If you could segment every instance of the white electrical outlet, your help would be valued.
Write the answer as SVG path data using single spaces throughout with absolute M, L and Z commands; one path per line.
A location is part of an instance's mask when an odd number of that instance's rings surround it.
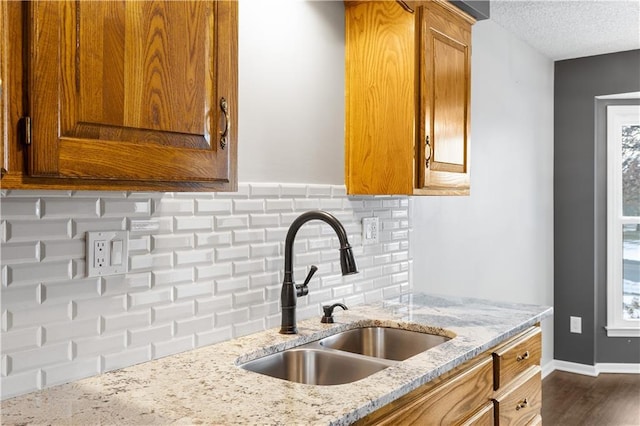
M 579 317 L 570 316 L 570 332 L 572 333 L 581 334 L 582 332 L 582 319 L 583 318 Z
M 110 275 L 123 274 L 128 272 L 128 231 L 99 231 L 99 232 L 86 232 L 86 259 L 87 277 L 96 277 Z
M 378 243 L 379 239 L 379 217 L 368 217 L 362 219 L 362 244 L 366 245 Z

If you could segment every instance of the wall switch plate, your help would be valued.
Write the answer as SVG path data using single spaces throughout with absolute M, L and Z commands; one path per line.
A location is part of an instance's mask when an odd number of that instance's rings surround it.
M 363 228 L 362 233 L 362 244 L 365 245 L 376 244 L 379 240 L 379 217 L 367 217 L 362 219 Z
M 572 333 L 581 334 L 582 332 L 582 319 L 583 318 L 579 317 L 570 316 L 570 332 Z
M 86 232 L 86 259 L 87 277 L 95 277 L 128 273 L 128 231 L 99 231 L 99 232 Z

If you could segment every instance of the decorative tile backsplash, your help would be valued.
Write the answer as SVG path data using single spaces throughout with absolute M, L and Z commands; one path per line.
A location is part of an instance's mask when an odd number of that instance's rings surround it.
M 240 184 L 238 193 L 147 193 L 63 191 L 3 191 L 0 204 L 1 270 L 1 383 L 2 399 L 278 326 L 280 322 L 279 298 L 282 279 L 284 240 L 290 223 L 305 210 L 320 209 L 330 212 L 342 222 L 348 234 L 360 273 L 343 277 L 340 272 L 338 241 L 331 227 L 315 220 L 304 225 L 296 235 L 294 263 L 296 282 L 303 282 L 311 263 L 320 268 L 309 284 L 309 295 L 298 299 L 298 319 L 321 316 L 321 304 L 339 301 L 351 306 L 381 299 L 409 291 L 410 258 L 409 254 L 410 212 L 409 197 L 347 197 L 344 186 L 289 184 Z M 85 231 L 130 230 L 129 269 L 127 275 L 85 278 Z M 379 244 L 361 245 L 361 218 L 374 215 L 380 218 Z

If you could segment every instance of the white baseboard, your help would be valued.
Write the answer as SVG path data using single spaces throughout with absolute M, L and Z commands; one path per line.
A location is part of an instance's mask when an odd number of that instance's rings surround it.
M 564 361 L 558 360 L 553 360 L 542 366 L 542 379 L 556 370 L 596 377 L 602 373 L 640 374 L 640 364 L 636 363 L 599 363 L 595 365 L 588 365 Z

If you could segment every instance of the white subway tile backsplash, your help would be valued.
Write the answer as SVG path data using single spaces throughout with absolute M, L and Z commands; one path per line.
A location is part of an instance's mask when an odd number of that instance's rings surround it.
M 232 308 L 232 295 L 220 295 L 220 296 L 205 298 L 200 298 L 195 301 L 196 309 L 196 314 L 201 316 L 208 314 L 212 314 L 216 312 L 227 311 Z
M 188 336 L 186 337 L 178 338 L 168 341 L 161 341 L 158 343 L 154 343 L 150 346 L 152 346 L 152 355 L 154 359 L 163 357 L 186 351 L 194 348 L 194 336 Z
M 215 260 L 218 261 L 241 260 L 245 260 L 249 258 L 249 246 L 241 246 L 239 247 L 219 248 L 215 249 Z
M 309 197 L 330 197 L 332 192 L 332 186 L 328 185 L 309 185 L 307 191 L 308 198 Z
M 9 221 L 5 224 L 6 242 L 31 241 L 61 239 L 70 238 L 72 233 L 71 220 L 32 221 L 15 220 Z M 3 211 L 6 204 L 6 201 L 3 201 Z
M 238 193 L 150 193 L 71 191 L 3 191 L 0 215 L 2 291 L 2 394 L 4 398 L 248 334 L 281 324 L 279 302 L 283 270 L 284 241 L 290 224 L 304 211 L 324 208 L 343 222 L 361 273 L 343 278 L 340 273 L 338 241 L 332 228 L 318 221 L 305 224 L 297 233 L 294 245 L 295 281 L 302 282 L 312 263 L 320 268 L 310 284 L 310 295 L 299 299 L 297 316 L 301 319 L 321 315 L 320 305 L 338 301 L 354 305 L 409 291 L 409 197 L 349 197 L 344 186 L 277 183 L 240 183 Z M 129 274 L 86 279 L 84 245 L 86 231 L 130 230 Z M 373 215 L 380 217 L 380 244 L 361 247 L 361 218 Z
M 145 345 L 143 346 L 134 348 L 112 354 L 102 355 L 101 358 L 101 366 L 100 371 L 102 372 L 114 370 L 126 367 L 151 360 L 151 349 L 150 345 Z
M 216 199 L 198 199 L 195 202 L 197 215 L 214 214 L 230 214 L 232 210 L 232 200 Z
M 234 213 L 238 214 L 249 213 L 259 213 L 264 211 L 264 200 L 260 199 L 249 199 L 245 200 L 233 200 L 233 209 Z
M 74 305 L 74 319 L 94 318 L 100 315 L 104 315 L 121 313 L 127 310 L 128 303 L 126 295 L 122 294 L 123 295 L 110 296 L 92 299 L 80 300 L 73 300 L 72 304 Z
M 0 343 L 3 353 L 14 352 L 19 350 L 32 349 L 42 344 L 42 329 L 38 326 L 34 326 L 13 331 L 2 333 Z
M 151 309 L 145 309 L 137 312 L 129 312 L 122 314 L 110 315 L 106 315 L 100 318 L 101 329 L 103 333 L 110 334 L 116 331 L 125 330 L 128 328 L 139 328 L 151 325 Z
M 232 329 L 229 325 L 228 327 L 218 328 L 196 334 L 195 343 L 197 347 L 213 344 L 232 339 Z
M 213 327 L 213 315 L 208 316 L 192 318 L 184 320 L 177 320 L 175 326 L 175 334 L 177 337 L 181 337 L 211 330 Z
M 193 215 L 195 211 L 195 201 L 192 199 L 173 199 L 164 198 L 153 200 L 153 216 L 162 215 Z
M 1 391 L 2 398 L 4 399 L 41 389 L 40 382 L 41 371 L 39 368 L 19 374 L 11 374 L 1 378 L 2 382 Z
M 239 215 L 235 216 L 215 216 L 215 226 L 217 231 L 233 229 L 239 229 L 248 227 L 249 219 L 247 215 Z
M 215 287 L 215 295 L 240 291 L 244 291 L 248 289 L 249 283 L 249 277 L 239 277 L 241 278 L 221 279 L 216 280 Z
M 196 233 L 196 247 L 200 248 L 205 247 L 214 247 L 227 246 L 231 244 L 231 231 L 225 232 L 203 233 Z
M 62 362 L 71 360 L 71 342 L 61 342 L 63 343 L 47 344 L 37 348 L 13 352 L 12 355 L 7 356 L 8 360 L 8 370 L 7 375 L 14 373 L 18 373 Z
M 150 343 L 169 340 L 173 337 L 173 324 L 162 324 L 157 326 L 148 327 L 140 329 L 129 329 L 127 332 L 127 347 L 136 347 L 143 346 L 147 347 Z
M 178 251 L 174 252 L 175 256 L 175 267 L 182 267 L 186 265 L 201 264 L 211 264 L 213 260 L 214 252 L 212 249 L 202 249 L 198 250 Z
M 293 204 L 294 206 L 293 200 L 285 199 L 266 199 L 266 212 L 288 212 L 293 210 Z
M 220 327 L 231 326 L 236 323 L 240 323 L 247 322 L 249 318 L 249 312 L 248 308 L 240 308 L 242 309 L 233 310 L 225 312 L 220 312 L 215 314 L 215 322 L 214 324 L 216 328 Z
M 213 222 L 212 217 L 174 217 L 175 225 L 175 230 L 179 232 L 194 231 L 203 231 L 207 230 L 209 231 L 213 230 Z
M 176 300 L 183 300 L 188 298 L 192 298 L 204 296 L 208 296 L 212 295 L 212 283 L 208 282 L 201 282 L 203 283 L 183 284 L 174 287 L 176 296 L 175 295 Z
M 128 294 L 128 304 L 131 309 L 138 309 L 142 307 L 147 307 L 160 304 L 171 303 L 173 296 L 173 288 L 163 288 L 146 291 L 135 292 Z
M 194 234 L 170 234 L 166 235 L 151 235 L 151 244 L 152 250 L 157 251 L 191 248 L 194 246 Z
M 132 199 L 128 200 L 110 199 L 101 199 L 102 211 L 102 215 L 105 217 L 113 217 L 126 216 L 128 217 L 151 216 L 151 199 Z
M 72 302 L 66 302 L 68 303 L 51 305 L 45 304 L 39 305 L 35 308 L 22 310 L 7 306 L 3 306 L 3 331 L 13 330 L 36 325 L 43 325 L 72 319 L 70 309 Z M 8 307 L 13 310 L 7 310 Z M 2 289 L 3 293 L 6 290 Z
M 126 335 L 125 331 L 121 331 L 118 333 L 107 335 L 103 335 L 97 338 L 87 338 L 74 340 L 75 346 L 75 357 L 80 358 L 84 358 L 92 356 L 98 356 L 107 353 L 116 353 L 126 349 Z
M 38 198 L 25 198 L 21 199 L 16 199 L 9 203 L 4 203 L 0 206 L 3 219 L 37 219 L 41 217 L 41 200 Z
M 51 198 L 42 202 L 41 210 L 43 218 L 58 218 L 79 217 L 96 218 L 101 216 L 101 204 L 98 198 L 82 199 L 76 198 L 71 201 L 63 198 Z
M 99 373 L 99 362 L 98 358 L 94 357 L 90 359 L 82 359 L 74 360 L 70 362 L 42 368 L 42 372 L 44 385 L 49 386 L 66 383 L 70 381 L 77 380 L 95 375 Z
M 280 215 L 276 213 L 270 214 L 249 214 L 249 226 L 253 228 L 260 227 L 258 228 L 277 227 L 280 225 Z
M 159 306 L 151 308 L 152 314 L 152 323 L 155 324 L 165 323 L 171 321 L 181 318 L 189 318 L 195 314 L 195 304 L 192 300 L 187 302 L 175 303 L 169 305 Z
M 250 194 L 252 198 L 259 198 L 280 197 L 280 185 L 273 183 L 255 183 L 253 184 L 249 184 Z
M 101 293 L 100 278 L 89 278 L 87 279 L 58 282 L 43 284 L 43 288 L 42 301 L 49 303 L 62 303 L 71 300 L 98 298 Z
M 74 219 L 70 222 L 71 236 L 74 238 L 84 239 L 87 231 L 102 231 L 125 230 L 127 229 L 127 220 L 123 217 L 115 217 L 117 218 L 95 219 Z M 53 239 L 55 236 L 48 236 L 43 235 L 39 238 L 46 239 Z

